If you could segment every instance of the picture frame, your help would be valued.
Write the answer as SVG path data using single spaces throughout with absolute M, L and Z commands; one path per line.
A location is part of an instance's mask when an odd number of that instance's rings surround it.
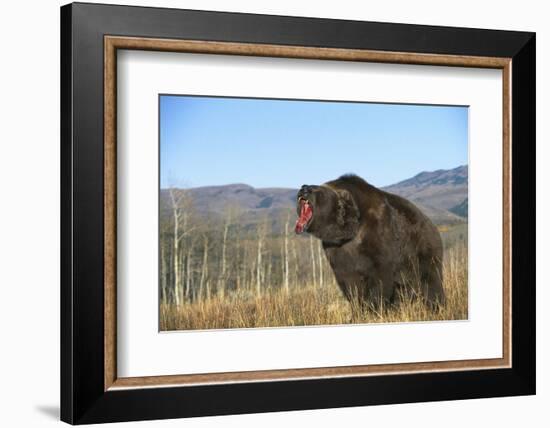
M 213 12 L 74 3 L 61 7 L 61 420 L 76 424 L 385 404 L 535 394 L 535 33 Z M 117 50 L 134 50 L 378 63 L 451 66 L 502 69 L 503 95 L 503 314 L 502 331 L 503 349 L 502 358 L 356 366 L 327 367 L 121 378 L 117 376 L 117 263 L 117 150 Z

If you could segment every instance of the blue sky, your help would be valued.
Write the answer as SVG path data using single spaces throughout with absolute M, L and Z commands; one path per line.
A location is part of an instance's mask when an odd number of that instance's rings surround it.
M 355 173 L 376 186 L 388 185 L 411 177 L 422 171 L 453 168 L 468 162 L 468 107 L 310 101 L 202 97 L 160 95 L 160 143 L 161 187 L 194 187 L 235 183 L 244 183 L 257 187 L 283 187 L 296 188 L 304 184 L 320 184 L 346 173 Z

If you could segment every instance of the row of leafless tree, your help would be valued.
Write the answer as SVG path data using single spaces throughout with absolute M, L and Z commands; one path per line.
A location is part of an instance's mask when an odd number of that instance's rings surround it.
M 237 293 L 241 295 L 260 295 L 279 288 L 289 291 L 294 287 L 312 284 L 322 287 L 335 281 L 319 241 L 309 236 L 296 236 L 293 232 L 293 215 L 289 212 L 283 213 L 276 219 L 266 216 L 252 223 L 243 221 L 243 213 L 236 208 L 231 208 L 213 217 L 200 216 L 194 211 L 190 192 L 185 189 L 169 189 L 163 206 L 161 201 L 160 254 L 160 276 L 161 298 L 163 302 L 180 305 L 186 302 L 209 298 L 214 295 L 231 297 Z

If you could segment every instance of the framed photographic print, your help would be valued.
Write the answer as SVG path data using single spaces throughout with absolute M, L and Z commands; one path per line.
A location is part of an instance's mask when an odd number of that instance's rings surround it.
M 74 424 L 535 394 L 535 35 L 531 33 L 75 3 L 61 8 L 61 145 L 62 165 L 61 420 Z

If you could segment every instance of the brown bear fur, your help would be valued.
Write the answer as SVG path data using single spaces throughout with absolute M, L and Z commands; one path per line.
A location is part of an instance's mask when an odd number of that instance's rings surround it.
M 420 296 L 432 307 L 445 303 L 445 296 L 442 284 L 442 241 L 437 228 L 416 206 L 402 197 L 380 190 L 355 175 L 346 175 L 319 186 L 303 186 L 298 193 L 298 216 L 302 202 L 309 203 L 313 213 L 306 227 L 307 232 L 322 240 L 322 245 L 338 284 L 346 298 L 351 302 L 358 302 L 360 306 L 397 301 L 398 290 Z

